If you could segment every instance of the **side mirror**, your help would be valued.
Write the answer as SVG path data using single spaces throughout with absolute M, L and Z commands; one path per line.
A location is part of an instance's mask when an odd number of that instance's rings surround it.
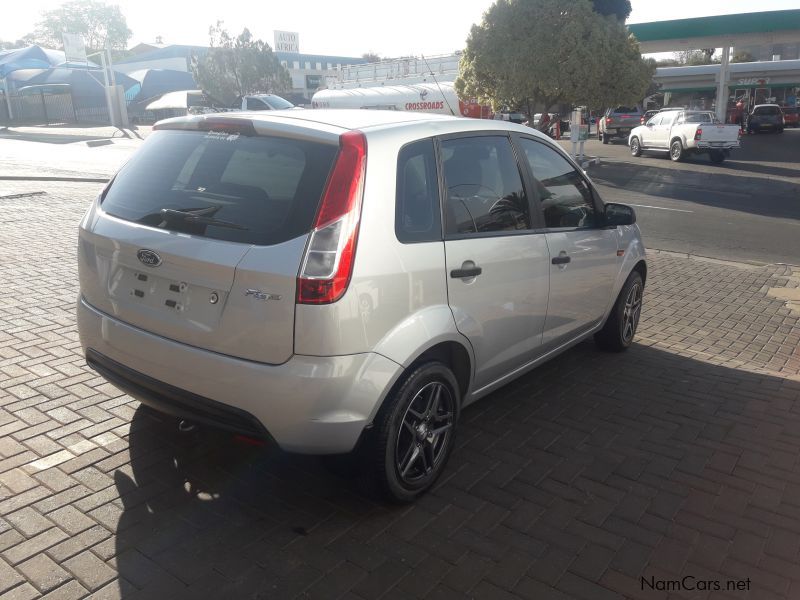
M 604 212 L 606 225 L 615 227 L 625 225 L 633 225 L 636 221 L 636 217 L 634 209 L 627 205 L 612 203 L 605 204 L 605 210 Z

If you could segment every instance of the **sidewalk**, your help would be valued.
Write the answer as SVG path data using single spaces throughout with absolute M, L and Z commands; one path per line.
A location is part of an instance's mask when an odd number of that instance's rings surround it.
M 172 421 L 144 409 L 85 366 L 75 328 L 77 222 L 102 185 L 0 182 L 3 209 L 0 314 L 0 598 L 250 598 L 371 598 L 667 599 L 667 593 L 643 587 L 642 578 L 661 586 L 683 580 L 719 582 L 723 590 L 709 598 L 798 598 L 800 587 L 800 314 L 782 292 L 800 287 L 800 273 L 787 266 L 739 264 L 650 251 L 643 317 L 635 344 L 628 352 L 608 355 L 584 343 L 462 411 L 456 447 L 443 480 L 414 506 L 387 506 L 363 497 L 350 477 L 331 474 L 316 458 L 285 455 L 274 448 L 243 445 L 226 434 L 203 430 L 180 436 Z M 668 598 L 707 597 L 673 589 Z

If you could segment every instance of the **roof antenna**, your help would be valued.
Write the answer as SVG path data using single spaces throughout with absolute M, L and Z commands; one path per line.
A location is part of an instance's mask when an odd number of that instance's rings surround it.
M 452 116 L 457 116 L 450 104 L 442 90 L 440 85 L 433 71 L 430 67 L 424 55 L 421 55 L 421 57 L 425 63 L 426 67 L 430 73 L 434 80 L 442 96 L 450 111 Z

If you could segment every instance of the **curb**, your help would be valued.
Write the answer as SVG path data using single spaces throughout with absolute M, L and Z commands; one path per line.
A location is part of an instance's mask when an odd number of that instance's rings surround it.
M 646 253 L 662 254 L 668 256 L 691 259 L 735 267 L 751 269 L 760 268 L 768 266 L 788 266 L 794 268 L 800 268 L 800 265 L 786 262 L 780 262 L 774 263 L 746 260 L 738 261 L 723 259 L 701 255 L 653 248 L 646 248 Z

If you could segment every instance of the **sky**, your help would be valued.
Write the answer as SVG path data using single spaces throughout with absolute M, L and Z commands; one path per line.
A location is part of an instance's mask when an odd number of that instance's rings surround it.
M 237 33 L 244 27 L 273 46 L 273 30 L 299 32 L 300 52 L 345 56 L 360 56 L 366 52 L 373 52 L 383 57 L 447 54 L 463 48 L 471 26 L 480 21 L 483 13 L 492 4 L 492 0 L 405 0 L 398 2 L 365 3 L 354 0 L 320 0 L 248 2 L 221 2 L 217 0 L 196 0 L 192 2 L 169 0 L 110 0 L 119 5 L 133 32 L 130 45 L 153 41 L 160 35 L 165 43 L 208 45 L 208 26 L 222 19 L 229 31 Z M 798 8 L 798 0 L 765 0 L 755 3 L 751 0 L 672 0 L 667 3 L 650 0 L 632 0 L 633 9 L 628 22 L 633 23 L 747 12 Z M 0 19 L 0 40 L 15 40 L 32 31 L 42 12 L 58 7 L 64 0 L 28 0 L 18 3 Z

